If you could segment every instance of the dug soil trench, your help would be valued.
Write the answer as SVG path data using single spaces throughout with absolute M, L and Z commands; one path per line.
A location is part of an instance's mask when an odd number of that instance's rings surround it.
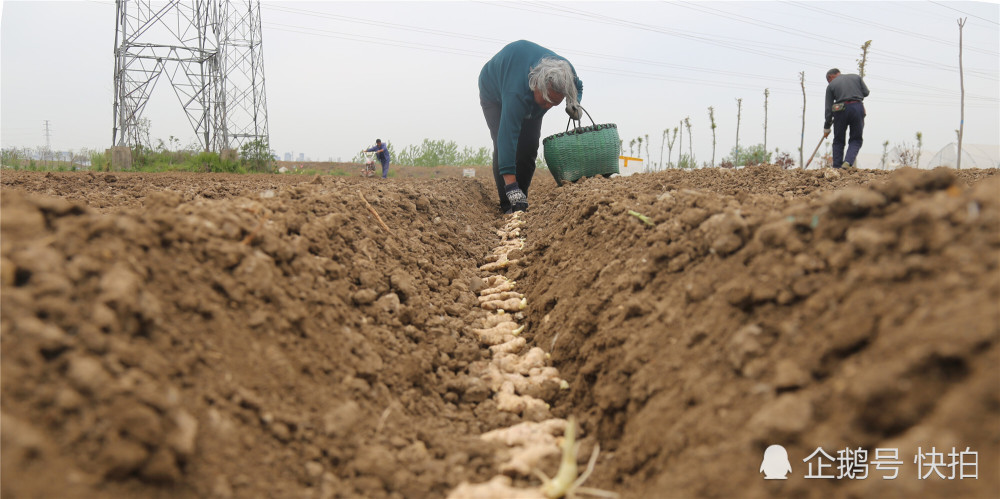
M 508 447 L 480 435 L 527 421 L 577 420 L 580 472 L 598 444 L 601 450 L 586 486 L 619 493 L 622 498 L 719 497 L 997 497 L 1000 491 L 1000 180 L 995 171 L 913 170 L 841 173 L 760 167 L 741 170 L 671 171 L 556 186 L 547 172 L 538 171 L 518 231 L 524 245 L 505 254 L 517 262 L 494 272 L 482 271 L 511 218 L 498 215 L 492 179 L 368 179 L 327 176 L 2 172 L 0 200 L 0 491 L 4 497 L 131 498 L 440 498 L 505 473 L 514 488 L 538 488 L 538 476 L 506 467 Z M 549 407 L 508 411 L 482 375 L 494 355 L 478 335 L 487 314 L 478 298 L 495 272 L 514 282 L 527 301 L 518 318 L 526 348 L 540 348 L 567 386 L 538 391 Z M 789 459 L 786 480 L 765 480 L 761 461 L 770 445 L 783 445 Z M 548 453 L 534 466 L 551 477 L 559 465 L 559 454 Z

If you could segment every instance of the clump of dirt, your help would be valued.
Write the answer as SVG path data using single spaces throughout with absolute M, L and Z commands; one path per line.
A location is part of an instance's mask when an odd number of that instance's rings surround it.
M 631 177 L 614 183 L 595 179 L 552 191 L 528 214 L 530 266 L 519 279 L 534 302 L 528 328 L 537 344 L 548 345 L 559 371 L 579 388 L 554 409 L 554 414 L 583 413 L 583 424 L 613 454 L 595 474 L 598 481 L 629 490 L 632 497 L 769 497 L 777 493 L 804 496 L 956 495 L 986 497 L 1000 488 L 997 476 L 1000 404 L 1000 282 L 996 260 L 1000 245 L 1000 178 L 968 184 L 947 169 L 833 176 L 820 172 L 786 172 L 766 167 L 740 171 L 707 171 Z M 897 448 L 903 462 L 899 479 L 886 482 L 874 468 L 868 480 L 807 480 L 804 459 L 820 446 L 836 458 L 838 449 L 868 449 L 873 462 L 876 448 Z M 918 480 L 914 458 L 920 446 L 927 453 L 930 448 L 978 451 L 978 480 Z M 793 458 L 791 481 L 766 483 L 756 471 L 766 446 L 782 444 Z M 646 225 L 629 211 L 649 217 L 655 225 Z
M 444 497 L 461 482 L 484 482 L 497 474 L 502 462 L 479 434 L 523 421 L 519 415 L 498 411 L 470 370 L 491 356 L 475 339 L 482 266 L 501 226 L 492 179 L 372 179 L 262 175 L 3 172 L 0 176 L 0 377 L 3 494 L 15 497 Z M 1000 426 L 1000 320 L 997 252 L 1000 248 L 1000 180 L 990 171 L 812 172 L 762 167 L 739 170 L 670 171 L 624 178 L 589 179 L 557 188 L 544 171 L 538 173 L 521 229 L 529 242 L 505 273 L 528 298 L 525 338 L 546 351 L 571 389 L 559 391 L 550 412 L 581 421 L 584 458 L 596 442 L 603 449 L 588 486 L 617 491 L 624 497 L 917 496 L 990 496 L 1000 491 Z M 868 479 L 807 480 L 804 459 L 820 445 L 832 456 L 846 448 L 895 448 L 902 463 L 896 481 L 870 466 Z M 931 448 L 977 451 L 978 479 L 918 479 L 914 453 Z M 793 462 L 788 481 L 765 481 L 757 471 L 766 446 L 783 444 Z M 384 219 L 388 233 L 366 208 L 365 201 Z M 517 476 L 518 487 L 537 482 Z
M 477 277 L 477 260 L 494 241 L 491 229 L 500 222 L 482 206 L 488 193 L 478 182 L 455 180 L 388 185 L 329 179 L 286 184 L 284 178 L 231 176 L 231 184 L 215 184 L 216 176 L 187 175 L 145 176 L 130 174 L 52 174 L 39 185 L 97 186 L 74 194 L 100 207 L 5 188 L 2 201 L 3 259 L 3 490 L 13 495 L 135 497 L 273 496 L 441 496 L 462 480 L 493 475 L 492 454 L 474 437 L 501 422 L 472 412 L 476 404 L 459 405 L 466 365 L 482 358 L 478 344 L 459 334 L 476 299 L 468 284 Z M 389 223 L 391 234 L 380 229 L 358 193 Z M 4 174 L 5 185 L 26 185 L 19 177 L 42 176 Z M 107 209 L 123 200 L 121 210 Z

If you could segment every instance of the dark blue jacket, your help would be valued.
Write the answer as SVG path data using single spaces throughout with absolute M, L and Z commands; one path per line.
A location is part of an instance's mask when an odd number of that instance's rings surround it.
M 384 142 L 380 145 L 375 145 L 365 150 L 368 152 L 377 152 L 376 156 L 382 164 L 389 162 L 391 158 L 390 153 L 387 147 L 387 143 Z
M 530 71 L 542 58 L 549 57 L 567 60 L 550 50 L 527 40 L 520 40 L 507 45 L 483 66 L 479 78 L 480 99 L 484 102 L 500 103 L 501 115 L 497 139 L 498 168 L 502 172 L 514 172 L 518 137 L 523 119 L 539 117 L 546 112 L 534 100 L 534 94 L 528 84 Z M 578 102 L 582 100 L 583 85 L 578 76 L 575 81 L 578 95 Z M 576 76 L 575 69 L 570 62 L 570 66 Z

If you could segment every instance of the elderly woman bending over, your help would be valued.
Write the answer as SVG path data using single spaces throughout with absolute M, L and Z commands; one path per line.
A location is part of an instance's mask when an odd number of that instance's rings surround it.
M 507 45 L 484 65 L 479 77 L 480 101 L 493 143 L 493 171 L 500 201 L 500 208 L 503 213 L 527 210 L 527 194 L 535 169 L 543 114 L 566 99 L 566 111 L 572 119 L 580 119 L 583 86 L 573 67 L 566 59 L 543 47 L 529 41 L 521 40 Z

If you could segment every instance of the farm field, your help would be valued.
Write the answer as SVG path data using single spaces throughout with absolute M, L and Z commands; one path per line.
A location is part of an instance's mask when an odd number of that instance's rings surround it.
M 520 492 L 505 497 L 538 497 L 535 467 L 552 477 L 561 463 L 557 437 L 526 467 L 511 466 L 512 447 L 480 436 L 527 422 L 553 422 L 558 437 L 570 416 L 579 422 L 579 472 L 600 445 L 588 487 L 617 492 L 622 498 L 998 497 L 1000 491 L 1000 178 L 995 170 L 803 171 L 764 166 L 735 170 L 669 171 L 556 186 L 549 173 L 539 169 L 529 192 L 530 210 L 515 218 L 498 214 L 495 187 L 485 168 L 469 179 L 443 169 L 438 178 L 415 178 L 403 169 L 388 181 L 336 176 L 2 171 L 0 198 L 0 492 L 4 497 L 131 498 L 454 498 L 491 479 Z M 494 312 L 478 297 L 495 282 L 505 282 L 526 300 L 506 314 L 524 327 L 519 353 L 530 357 L 566 382 L 515 388 L 527 402 L 511 406 L 496 377 L 514 372 L 482 334 Z M 762 459 L 771 444 L 785 447 L 791 470 L 785 480 L 764 480 Z M 510 265 L 490 272 L 497 248 L 513 241 L 503 255 Z

